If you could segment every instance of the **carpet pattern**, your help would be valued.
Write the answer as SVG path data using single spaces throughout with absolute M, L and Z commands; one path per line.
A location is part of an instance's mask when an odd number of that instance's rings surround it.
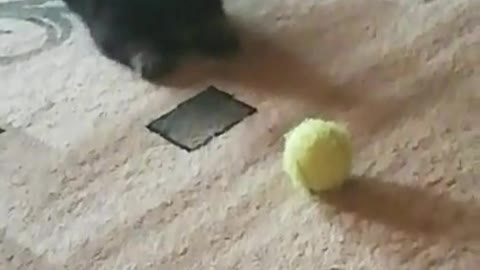
M 232 61 L 189 63 L 162 86 L 150 84 L 98 54 L 83 25 L 57 0 L 0 0 L 0 269 L 12 270 L 101 269 L 388 269 L 475 269 L 480 263 L 480 4 L 478 0 L 395 0 L 311 0 L 225 1 L 226 8 L 244 34 L 244 52 Z M 309 115 L 346 122 L 354 135 L 355 164 L 352 178 L 344 190 L 318 198 L 309 198 L 292 188 L 280 167 L 284 133 Z

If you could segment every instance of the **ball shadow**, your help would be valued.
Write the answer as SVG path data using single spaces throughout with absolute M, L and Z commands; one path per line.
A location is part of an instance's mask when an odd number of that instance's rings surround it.
M 414 187 L 372 178 L 357 177 L 350 180 L 344 189 L 323 194 L 318 199 L 329 204 L 341 212 L 352 214 L 360 219 L 381 224 L 390 228 L 419 236 L 430 237 L 438 239 L 445 239 L 453 243 L 472 241 L 476 242 L 480 241 L 480 207 L 477 202 L 463 202 L 452 199 L 446 194 L 437 194 L 427 189 L 419 187 Z

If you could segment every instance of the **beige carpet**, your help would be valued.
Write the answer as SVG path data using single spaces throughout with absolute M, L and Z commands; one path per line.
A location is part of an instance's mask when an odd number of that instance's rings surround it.
M 181 72 L 166 88 L 143 82 L 126 70 L 106 60 L 97 53 L 81 24 L 54 0 L 0 0 L 0 128 L 6 130 L 0 137 L 0 269 L 86 269 L 195 269 L 321 269 L 382 269 L 393 270 L 456 269 L 475 270 L 480 263 L 480 1 L 476 0 L 256 0 L 227 0 L 226 7 L 239 25 L 254 32 L 245 36 L 245 53 L 229 63 L 202 63 L 202 72 L 195 64 Z M 292 188 L 281 170 L 280 161 L 284 133 L 304 118 L 312 115 L 348 122 L 354 135 L 356 151 L 354 177 L 345 189 L 319 201 L 306 198 Z M 147 129 L 146 125 L 195 95 L 211 83 L 258 110 L 198 150 L 187 152 Z

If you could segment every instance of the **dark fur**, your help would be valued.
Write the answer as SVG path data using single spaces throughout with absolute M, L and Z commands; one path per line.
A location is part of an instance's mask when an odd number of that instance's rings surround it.
M 138 72 L 146 79 L 154 79 L 173 71 L 181 58 L 189 54 L 199 54 L 205 56 L 218 58 L 226 56 L 236 51 L 239 46 L 237 38 L 229 23 L 223 8 L 222 0 L 63 0 L 72 12 L 78 15 L 88 28 L 96 45 L 105 56 Z

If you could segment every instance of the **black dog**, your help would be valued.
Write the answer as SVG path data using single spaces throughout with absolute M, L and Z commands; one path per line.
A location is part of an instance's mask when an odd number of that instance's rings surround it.
M 215 58 L 222 58 L 231 54 L 239 49 L 239 42 L 235 33 L 228 20 L 224 10 L 222 0 L 63 0 L 71 11 L 79 16 L 88 28 L 95 43 L 103 55 L 140 73 L 143 78 L 150 80 L 156 79 L 174 70 L 181 58 L 192 53 Z

